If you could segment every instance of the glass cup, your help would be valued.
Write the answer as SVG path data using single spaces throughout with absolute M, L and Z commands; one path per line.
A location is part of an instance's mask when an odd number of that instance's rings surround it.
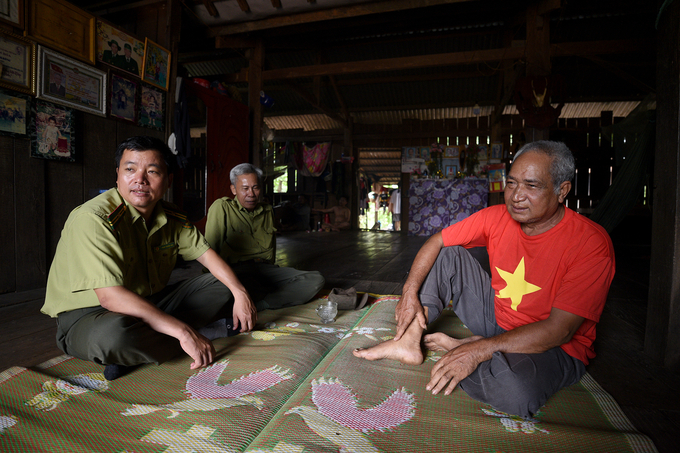
M 334 322 L 338 311 L 337 302 L 327 300 L 318 305 L 316 309 L 317 315 L 321 318 L 321 322 L 324 324 Z

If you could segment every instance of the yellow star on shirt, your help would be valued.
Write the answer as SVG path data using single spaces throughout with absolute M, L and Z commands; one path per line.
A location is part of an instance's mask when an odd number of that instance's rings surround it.
M 500 277 L 504 279 L 506 283 L 506 287 L 498 292 L 498 298 L 511 298 L 511 308 L 516 311 L 524 295 L 530 294 L 541 289 L 541 288 L 526 281 L 525 278 L 525 271 L 524 258 L 523 256 L 517 267 L 513 273 L 508 272 L 496 267 L 497 272 L 499 273 Z

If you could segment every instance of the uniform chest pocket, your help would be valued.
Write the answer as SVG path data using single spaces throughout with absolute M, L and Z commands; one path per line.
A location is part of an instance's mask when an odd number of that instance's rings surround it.
M 164 276 L 162 275 L 169 274 L 174 268 L 178 253 L 178 245 L 173 242 L 158 246 L 153 248 L 152 252 L 154 256 L 154 261 L 159 265 L 159 275 Z

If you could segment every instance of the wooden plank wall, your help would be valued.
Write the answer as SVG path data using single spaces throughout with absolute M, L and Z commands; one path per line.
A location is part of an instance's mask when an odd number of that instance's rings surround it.
M 101 189 L 107 189 L 115 186 L 114 154 L 118 144 L 131 135 L 150 135 L 165 140 L 164 132 L 134 126 L 130 123 L 109 119 L 76 111 L 75 143 L 76 163 L 62 162 L 30 157 L 30 140 L 0 136 L 0 196 L 3 201 L 0 205 L 0 235 L 3 239 L 3 258 L 0 262 L 0 294 L 44 287 L 51 261 L 64 224 L 71 210 L 89 199 Z

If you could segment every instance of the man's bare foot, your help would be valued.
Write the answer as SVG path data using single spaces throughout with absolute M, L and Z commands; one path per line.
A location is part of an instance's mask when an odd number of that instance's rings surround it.
M 425 335 L 424 342 L 426 348 L 431 351 L 442 351 L 447 352 L 452 350 L 463 344 L 478 340 L 484 337 L 480 336 L 473 336 L 460 339 L 456 339 L 440 332 Z
M 367 349 L 358 348 L 353 351 L 353 355 L 360 358 L 373 361 L 375 360 L 386 359 L 398 360 L 402 363 L 410 365 L 418 365 L 423 363 L 424 357 L 421 347 L 421 341 L 423 330 L 419 325 L 417 320 L 414 320 L 407 329 L 403 336 L 397 341 L 393 340 L 389 340 Z

